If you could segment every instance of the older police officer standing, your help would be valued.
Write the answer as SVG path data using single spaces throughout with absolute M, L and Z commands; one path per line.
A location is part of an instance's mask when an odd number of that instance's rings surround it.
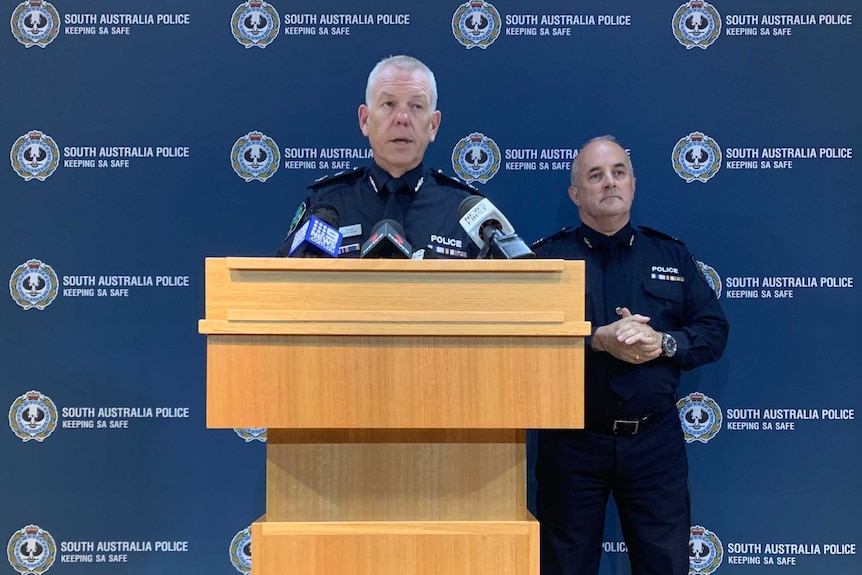
M 298 209 L 285 242 L 277 255 L 286 255 L 292 240 L 291 236 L 308 209 L 321 202 L 332 204 L 338 210 L 343 237 L 342 256 L 358 256 L 360 247 L 369 236 L 373 226 L 383 219 L 393 219 L 403 226 L 407 239 L 415 249 L 426 249 L 451 257 L 477 257 L 478 249 L 459 224 L 458 208 L 462 200 L 475 192 L 473 188 L 424 165 L 424 155 L 429 143 L 434 141 L 441 122 L 441 113 L 437 108 L 437 89 L 435 77 L 427 66 L 415 58 L 401 55 L 387 58 L 378 63 L 369 74 L 366 90 L 366 102 L 358 107 L 359 128 L 368 139 L 375 158 L 371 166 L 321 179 L 309 187 L 310 193 Z
M 602 136 L 585 143 L 573 165 L 569 196 L 578 208 L 582 225 L 540 240 L 532 247 L 539 257 L 586 260 L 586 313 L 594 331 L 586 341 L 585 376 L 585 430 L 548 430 L 539 432 L 536 465 L 537 509 L 541 527 L 541 574 L 596 575 L 599 569 L 606 506 L 611 492 L 617 507 L 633 575 L 687 575 L 689 571 L 690 506 L 687 482 L 688 470 L 683 433 L 675 406 L 681 370 L 689 370 L 719 359 L 725 347 L 729 326 L 714 292 L 699 273 L 699 266 L 682 242 L 649 228 L 633 229 L 629 218 L 636 188 L 630 158 L 611 136 Z

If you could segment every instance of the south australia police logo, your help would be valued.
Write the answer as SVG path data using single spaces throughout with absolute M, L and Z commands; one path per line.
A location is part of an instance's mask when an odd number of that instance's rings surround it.
M 280 159 L 280 153 L 277 144 L 265 135 L 259 132 L 251 132 L 237 140 L 231 151 L 231 164 L 235 172 L 247 182 L 254 180 L 264 182 L 278 170 Z
M 44 48 L 58 36 L 60 20 L 57 10 L 49 3 L 42 0 L 26 0 L 16 7 L 11 18 L 11 31 L 18 41 L 26 47 L 38 46 Z
M 498 146 L 492 139 L 478 132 L 474 132 L 459 141 L 453 149 L 452 158 L 452 164 L 453 168 L 460 178 L 468 183 L 476 181 L 485 183 L 493 177 L 499 169 L 501 160 L 501 154 Z
M 255 441 L 266 442 L 267 438 L 267 428 L 235 428 L 234 430 L 240 438 L 244 439 L 248 443 Z
M 230 550 L 230 559 L 236 570 L 242 573 L 247 574 L 251 572 L 251 539 L 250 526 L 237 533 L 231 541 Z
M 500 34 L 501 26 L 501 18 L 495 7 L 490 3 L 480 0 L 468 0 L 457 9 L 453 15 L 452 22 L 452 31 L 457 40 L 468 49 L 476 47 L 484 49 L 494 42 Z
M 717 298 L 721 298 L 722 288 L 722 282 L 721 278 L 714 268 L 703 262 L 698 260 L 695 260 L 700 274 L 714 292 Z
M 672 23 L 673 32 L 678 41 L 689 50 L 695 47 L 706 49 L 719 37 L 721 29 L 721 17 L 717 10 L 709 3 L 701 0 L 692 0 L 680 6 L 675 12 Z
M 26 310 L 33 308 L 41 310 L 50 305 L 57 295 L 59 288 L 58 277 L 52 268 L 39 260 L 31 259 L 16 268 L 10 278 L 9 287 L 12 298 L 20 306 Z
M 54 562 L 56 556 L 57 546 L 51 534 L 35 525 L 29 525 L 14 533 L 7 544 L 7 556 L 12 568 L 22 575 L 42 574 L 50 568 Z
M 231 20 L 231 30 L 236 40 L 247 48 L 254 46 L 264 48 L 278 35 L 280 27 L 280 19 L 276 10 L 269 4 L 261 0 L 251 0 L 239 5 L 233 13 Z
M 42 442 L 55 430 L 58 420 L 58 412 L 56 406 L 50 398 L 35 390 L 31 390 L 15 400 L 10 408 L 8 416 L 10 427 L 15 434 L 25 442 L 32 440 Z
M 681 425 L 684 432 L 685 442 L 690 443 L 697 441 L 706 443 L 714 437 L 721 429 L 723 417 L 720 407 L 713 399 L 701 393 L 695 392 L 678 400 L 677 405 Z
M 714 572 L 721 564 L 723 557 L 723 547 L 721 542 L 717 536 L 713 533 L 701 526 L 697 525 L 690 528 L 689 556 L 689 575 L 708 575 Z
M 59 164 L 59 150 L 57 145 L 51 137 L 39 131 L 34 130 L 18 138 L 13 145 L 10 154 L 11 164 L 16 173 L 27 181 L 35 179 L 43 181 L 53 173 Z
M 688 183 L 696 180 L 705 183 L 719 171 L 722 160 L 722 153 L 715 140 L 700 132 L 694 132 L 679 140 L 672 151 L 672 161 L 675 172 Z

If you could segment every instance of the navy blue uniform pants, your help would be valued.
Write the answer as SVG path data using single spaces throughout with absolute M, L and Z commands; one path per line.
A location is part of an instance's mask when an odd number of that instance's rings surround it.
M 541 575 L 597 575 L 601 558 L 605 517 L 609 495 L 613 493 L 634 575 L 689 575 L 690 504 L 687 484 L 688 468 L 683 434 L 676 409 L 671 409 L 636 435 L 622 437 L 587 430 L 539 432 L 535 474 L 537 482 L 536 505 L 541 528 Z

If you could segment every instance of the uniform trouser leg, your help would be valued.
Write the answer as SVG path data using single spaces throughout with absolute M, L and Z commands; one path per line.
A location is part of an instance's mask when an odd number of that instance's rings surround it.
M 594 575 L 598 573 L 602 550 L 605 512 L 610 491 L 610 480 L 613 469 L 613 437 L 585 431 L 540 431 L 538 435 L 537 455 L 535 473 L 537 482 L 536 503 L 540 529 L 541 551 L 541 575 Z
M 631 437 L 616 438 L 617 473 L 613 493 L 632 567 L 632 575 L 689 575 L 688 549 L 690 536 L 690 504 L 687 480 L 688 470 L 684 439 L 676 409 L 672 410 L 643 432 Z

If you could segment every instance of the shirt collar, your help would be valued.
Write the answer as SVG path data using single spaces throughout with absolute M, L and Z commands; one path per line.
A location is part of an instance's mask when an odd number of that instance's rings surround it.
M 425 172 L 424 163 L 420 162 L 419 165 L 402 175 L 400 179 L 404 182 L 412 193 L 416 194 L 425 182 Z M 373 187 L 378 194 L 382 192 L 386 183 L 393 177 L 374 161 L 369 168 L 369 176 Z
M 608 236 L 599 232 L 594 230 L 585 224 L 583 224 L 577 229 L 578 241 L 584 243 L 588 248 L 593 249 L 599 248 L 603 244 L 611 238 L 615 238 L 620 244 L 626 247 L 630 247 L 634 244 L 635 234 L 634 230 L 629 222 L 615 234 Z

